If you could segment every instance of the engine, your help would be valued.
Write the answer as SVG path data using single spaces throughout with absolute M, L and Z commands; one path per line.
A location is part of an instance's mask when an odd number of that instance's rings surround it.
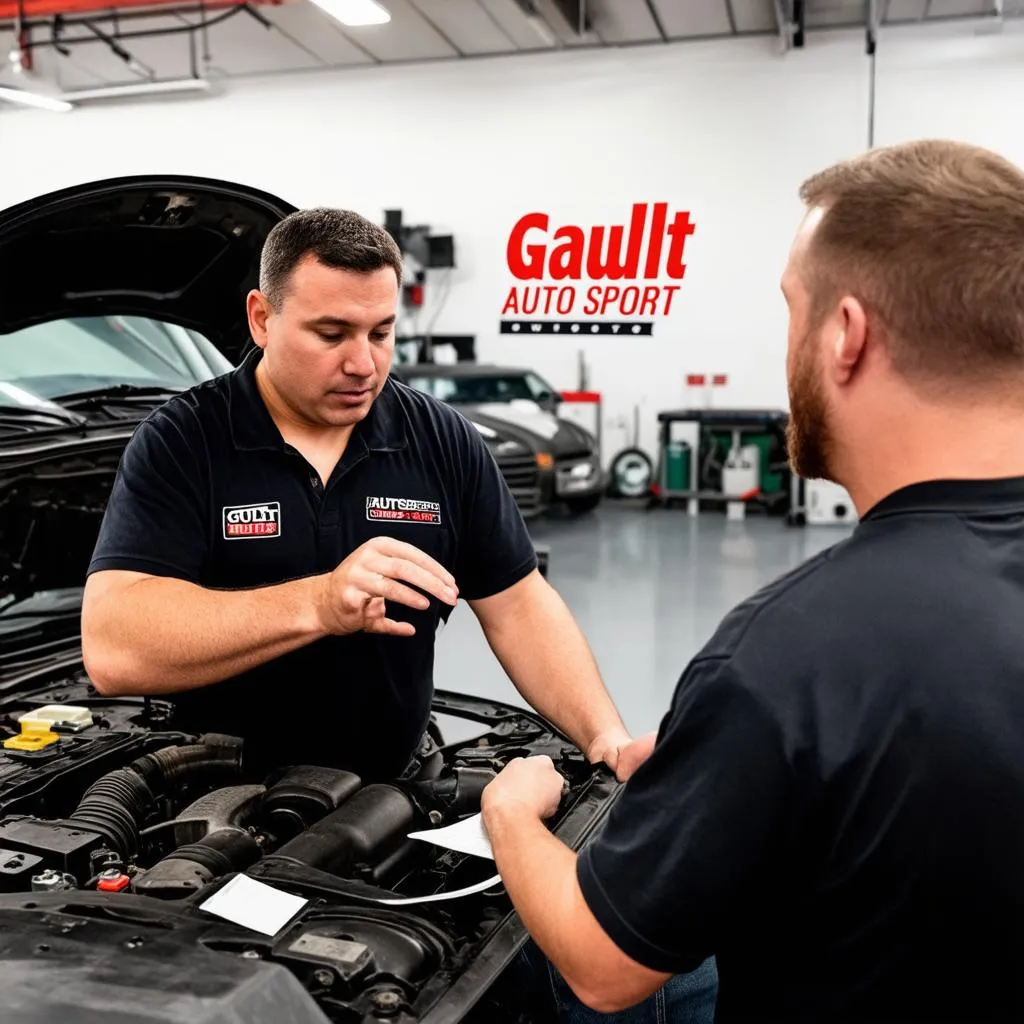
M 321 1021 L 425 1020 L 453 999 L 469 1000 L 464 1012 L 436 1019 L 470 1021 L 469 1007 L 482 1000 L 525 935 L 500 884 L 459 899 L 392 907 L 390 900 L 442 895 L 494 876 L 494 863 L 409 838 L 411 832 L 450 824 L 478 812 L 484 787 L 512 756 L 549 754 L 567 779 L 567 797 L 553 825 L 568 844 L 578 846 L 603 818 L 616 788 L 610 774 L 593 769 L 575 747 L 537 717 L 499 704 L 439 694 L 434 711 L 479 722 L 479 736 L 445 746 L 442 738 L 399 779 L 367 782 L 347 770 L 315 764 L 286 764 L 259 778 L 248 772 L 243 737 L 176 732 L 171 707 L 156 700 L 99 698 L 82 677 L 63 687 L 0 702 L 0 998 L 9 1006 L 23 977 L 24 959 L 64 957 L 68 968 L 102 949 L 133 950 L 131 960 L 102 968 L 104 984 L 175 987 L 194 997 L 197 976 L 231 978 L 239 971 L 263 971 L 227 984 L 232 1019 L 247 1019 L 244 999 L 283 1000 L 277 1019 Z M 306 900 L 303 910 L 276 935 L 260 934 L 203 911 L 205 900 L 239 873 Z M 145 966 L 146 978 L 131 980 L 151 942 L 148 929 L 169 947 Z M 65 1008 L 51 968 L 47 1011 L 60 1020 Z M 303 1017 L 293 1000 L 301 995 L 319 1015 Z M 175 1019 L 207 1019 L 182 1003 Z M 492 1004 L 481 1019 L 504 1020 Z M 502 949 L 504 958 L 483 957 L 484 949 Z
M 385 884 L 395 879 L 417 849 L 405 840 L 410 831 L 451 820 L 479 809 L 481 792 L 495 774 L 489 769 L 457 768 L 439 778 L 364 786 L 358 776 L 343 770 L 299 764 L 260 782 L 244 781 L 242 740 L 232 736 L 206 735 L 193 742 L 167 744 L 95 779 L 66 817 L 52 818 L 15 814 L 0 821 L 0 885 L 6 890 L 94 889 L 107 892 L 129 891 L 161 899 L 185 899 L 223 876 L 248 869 L 261 860 L 320 869 L 334 875 Z M 182 807 L 184 796 L 203 793 Z

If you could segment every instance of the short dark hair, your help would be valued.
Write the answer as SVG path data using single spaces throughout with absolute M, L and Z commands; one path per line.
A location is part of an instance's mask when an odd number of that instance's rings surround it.
M 844 293 L 856 295 L 880 330 L 896 370 L 922 383 L 991 385 L 1007 375 L 1024 374 L 1024 171 L 988 149 L 953 141 L 924 139 L 872 150 L 819 172 L 803 183 L 799 192 L 807 205 L 825 210 L 808 252 L 807 269 L 812 302 L 819 316 Z
M 332 268 L 369 273 L 391 265 L 401 286 L 404 266 L 400 249 L 390 234 L 382 227 L 353 211 L 322 207 L 296 211 L 283 219 L 269 233 L 262 251 L 260 266 L 259 286 L 273 307 L 278 308 L 284 296 L 290 276 L 302 260 L 311 255 L 321 263 Z

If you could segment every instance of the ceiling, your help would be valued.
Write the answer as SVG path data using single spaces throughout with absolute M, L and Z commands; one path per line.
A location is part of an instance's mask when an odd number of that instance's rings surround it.
M 818 29 L 865 25 L 871 9 L 881 24 L 928 22 L 959 17 L 1024 15 L 1024 0 L 796 0 L 586 0 L 589 28 L 581 34 L 564 14 L 581 0 L 380 0 L 392 16 L 389 24 L 356 28 L 342 26 L 308 0 L 237 5 L 231 0 L 172 0 L 151 7 L 121 6 L 136 0 L 39 0 L 24 0 L 23 73 L 15 75 L 6 57 L 18 51 L 12 18 L 17 0 L 0 0 L 0 82 L 30 88 L 43 81 L 63 90 L 86 89 L 114 84 L 195 76 L 211 78 L 389 64 L 571 48 L 651 44 L 737 35 L 780 34 L 780 45 L 800 45 L 796 24 L 801 18 L 809 35 Z M 64 52 L 54 49 L 54 10 L 63 10 L 57 32 Z

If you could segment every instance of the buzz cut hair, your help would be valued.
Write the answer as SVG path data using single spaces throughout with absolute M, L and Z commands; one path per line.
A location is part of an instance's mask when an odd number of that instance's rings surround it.
M 996 153 L 974 145 L 939 139 L 925 139 L 874 149 L 823 170 L 804 181 L 799 194 L 807 206 L 823 211 L 805 258 L 806 277 L 815 317 L 820 317 L 846 293 L 858 298 L 883 338 L 895 369 L 907 379 L 925 385 L 990 388 L 1001 380 L 1016 388 L 1024 374 L 1024 170 Z
M 298 210 L 277 223 L 268 235 L 261 254 L 259 277 L 259 287 L 274 310 L 279 309 L 285 297 L 292 274 L 303 260 L 311 256 L 325 266 L 360 273 L 370 273 L 391 266 L 394 270 L 400 288 L 403 280 L 403 263 L 401 250 L 391 235 L 383 228 L 354 211 L 323 207 Z

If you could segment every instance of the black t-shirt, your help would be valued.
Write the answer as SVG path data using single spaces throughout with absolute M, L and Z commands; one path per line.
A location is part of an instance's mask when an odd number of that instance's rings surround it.
M 258 391 L 253 374 L 262 353 L 256 349 L 232 372 L 173 398 L 139 425 L 123 455 L 89 570 L 124 569 L 174 577 L 217 589 L 251 588 L 330 571 L 365 541 L 384 534 L 410 543 L 440 562 L 455 576 L 462 598 L 469 600 L 497 594 L 523 578 L 538 565 L 535 549 L 514 499 L 480 432 L 456 410 L 389 378 L 367 417 L 356 426 L 343 456 L 326 484 L 298 451 L 284 442 Z M 432 695 L 435 636 L 451 608 L 433 598 L 425 612 L 388 602 L 388 616 L 415 624 L 415 637 L 360 634 L 324 638 L 234 678 L 176 695 L 181 724 L 189 727 L 244 734 L 250 760 L 275 764 L 314 759 L 375 777 L 392 776 L 405 768 L 426 727 Z
M 683 673 L 653 754 L 627 785 L 603 832 L 580 856 L 577 873 L 585 899 L 605 930 L 624 952 L 654 970 L 681 973 L 715 953 L 720 977 L 718 1021 L 1004 1021 L 1024 1019 L 1024 540 L 1024 478 L 992 481 L 938 481 L 912 485 L 886 498 L 865 515 L 853 535 L 775 582 L 734 610 Z

